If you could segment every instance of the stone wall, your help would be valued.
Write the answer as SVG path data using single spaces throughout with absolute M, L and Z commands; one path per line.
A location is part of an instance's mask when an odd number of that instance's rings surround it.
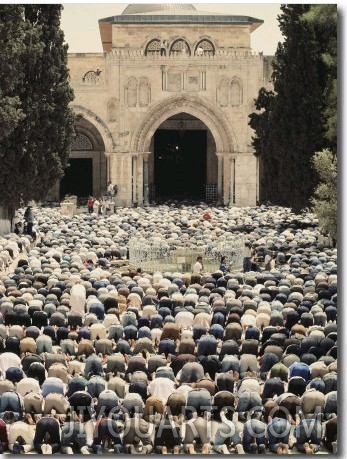
M 154 24 L 149 27 L 143 24 L 112 24 L 113 49 L 103 54 L 70 54 L 69 59 L 71 81 L 75 94 L 73 105 L 93 114 L 89 121 L 102 131 L 105 147 L 105 165 L 108 179 L 118 184 L 117 205 L 131 205 L 135 200 L 141 205 L 144 199 L 144 155 L 148 155 L 149 177 L 153 176 L 153 144 L 152 137 L 160 122 L 180 111 L 179 105 L 188 100 L 184 111 L 202 120 L 208 131 L 208 141 L 207 150 L 208 166 L 207 183 L 218 183 L 222 203 L 232 205 L 255 205 L 257 197 L 257 162 L 251 151 L 252 132 L 248 124 L 249 115 L 254 109 L 254 101 L 261 86 L 269 85 L 270 58 L 250 52 L 250 31 L 248 26 L 212 24 L 200 25 Z M 159 51 L 146 56 L 146 45 L 155 37 L 168 40 L 170 46 L 176 39 L 184 38 L 194 53 L 197 44 L 202 38 L 209 39 L 215 48 L 214 54 L 205 54 L 201 56 L 178 53 L 161 57 Z M 166 101 L 173 101 L 177 97 L 177 111 L 171 107 L 165 115 Z M 95 176 L 100 178 L 100 165 L 96 165 Z M 151 120 L 151 116 L 158 116 L 158 124 Z M 223 159 L 217 163 L 217 157 L 220 153 Z M 157 106 L 163 107 L 156 111 Z M 232 154 L 235 162 L 230 159 Z

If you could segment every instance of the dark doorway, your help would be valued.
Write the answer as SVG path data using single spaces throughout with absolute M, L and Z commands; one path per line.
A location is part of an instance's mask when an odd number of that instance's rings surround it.
M 155 190 L 156 198 L 188 199 L 197 200 L 204 199 L 204 188 L 206 181 L 206 168 L 207 134 L 207 130 L 178 130 L 158 129 L 154 136 L 154 168 Z
M 65 174 L 60 183 L 60 197 L 61 199 L 65 197 L 65 195 L 75 195 L 79 197 L 86 197 L 93 194 L 93 180 L 92 176 L 93 170 L 93 162 L 92 158 L 70 158 L 69 161 L 70 166 L 65 170 Z

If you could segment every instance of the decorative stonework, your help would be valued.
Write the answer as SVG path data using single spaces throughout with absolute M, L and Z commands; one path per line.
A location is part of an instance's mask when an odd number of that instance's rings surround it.
M 217 92 L 217 101 L 220 107 L 227 107 L 229 104 L 229 80 L 224 77 L 220 80 Z
M 222 60 L 241 61 L 261 61 L 265 60 L 262 54 L 253 52 L 248 50 L 220 49 L 215 49 L 214 54 L 204 53 L 200 56 L 195 53 L 182 53 L 182 50 L 177 51 L 177 50 L 165 56 L 160 56 L 160 50 L 156 51 L 155 49 L 146 54 L 146 50 L 142 49 L 126 49 L 112 48 L 110 52 L 105 52 L 105 58 L 110 59 L 135 59 L 141 58 L 148 59 L 161 59 L 163 58 L 175 60 L 184 57 L 189 57 L 190 59 L 217 60 L 224 59 Z
M 240 105 L 242 102 L 242 88 L 240 80 L 237 78 L 233 78 L 231 82 L 230 89 L 230 101 L 232 106 Z
M 136 78 L 132 77 L 128 79 L 128 83 L 126 89 L 125 101 L 127 106 L 130 107 L 136 107 L 137 103 L 137 90 L 138 82 Z
M 231 127 L 223 113 L 219 111 L 215 105 L 204 99 L 191 95 L 181 95 L 173 96 L 157 104 L 148 111 L 133 134 L 130 147 L 131 151 L 141 152 L 148 151 L 152 137 L 154 133 L 161 123 L 171 116 L 181 112 L 185 112 L 199 119 L 207 126 L 214 138 L 217 151 L 226 152 L 238 151 L 236 139 Z
M 125 104 L 129 107 L 147 107 L 151 100 L 151 88 L 149 80 L 145 77 L 141 77 L 139 80 L 134 77 L 130 77 L 125 88 Z
M 82 83 L 85 85 L 99 85 L 103 84 L 103 82 L 101 76 L 102 70 L 98 69 L 94 70 L 91 70 L 85 73 L 82 79 Z
M 189 46 L 185 39 L 178 39 L 174 41 L 170 47 L 169 55 L 172 56 L 180 56 L 182 57 L 191 55 L 191 51 Z
M 94 150 L 94 148 L 91 141 L 86 135 L 81 133 L 77 133 L 77 135 L 73 140 L 71 144 L 71 150 L 74 151 L 85 151 Z
M 100 117 L 90 110 L 80 105 L 70 105 L 76 115 L 79 115 L 84 117 L 92 123 L 98 129 L 101 136 L 104 142 L 106 152 L 107 151 L 114 151 L 116 147 L 116 143 L 114 141 L 111 133 L 107 125 Z
M 219 83 L 217 90 L 217 102 L 220 107 L 237 106 L 241 104 L 243 99 L 242 88 L 242 83 L 239 78 L 235 77 L 230 81 L 225 77 L 221 77 Z
M 215 53 L 215 48 L 211 41 L 206 39 L 202 39 L 204 40 L 199 41 L 196 47 L 195 48 L 195 55 L 203 56 L 207 56 L 209 57 L 214 55 Z M 200 50 L 201 48 L 202 52 Z
M 117 121 L 117 114 L 118 100 L 114 97 L 108 100 L 107 107 L 108 119 L 110 122 L 114 122 Z
M 147 56 L 151 56 L 154 54 L 160 53 L 160 45 L 161 43 L 159 39 L 152 39 L 147 45 L 145 51 L 145 55 Z
M 187 66 L 184 67 L 180 66 L 176 66 L 170 67 L 162 66 L 162 90 L 170 92 L 180 92 L 184 90 L 192 92 L 202 91 L 206 90 L 206 69 L 196 65 L 197 66 Z
M 151 89 L 149 81 L 146 77 L 142 77 L 140 80 L 139 87 L 139 106 L 142 107 L 147 107 L 151 101 Z

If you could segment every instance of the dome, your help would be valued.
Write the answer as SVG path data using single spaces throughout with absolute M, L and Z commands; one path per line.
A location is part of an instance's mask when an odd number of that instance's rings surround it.
M 162 13 L 164 12 L 169 13 L 174 11 L 177 12 L 188 13 L 197 11 L 195 7 L 191 4 L 175 4 L 130 4 L 126 7 L 122 13 L 122 15 L 142 14 L 155 13 Z

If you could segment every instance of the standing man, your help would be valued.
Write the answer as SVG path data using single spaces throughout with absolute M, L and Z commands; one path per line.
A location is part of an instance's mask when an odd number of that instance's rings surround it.
M 107 196 L 108 198 L 112 198 L 114 195 L 114 186 L 111 181 L 108 181 L 107 186 Z
M 23 232 L 22 222 L 20 221 L 15 224 L 14 233 L 18 235 L 21 235 Z
M 248 272 L 251 270 L 252 264 L 251 257 L 252 259 L 252 251 L 251 246 L 249 242 L 247 242 L 244 244 L 243 255 L 243 269 L 244 273 Z
M 203 264 L 202 257 L 200 256 L 198 256 L 195 263 L 193 267 L 193 273 L 196 274 L 201 274 L 203 270 Z
M 24 214 L 24 217 L 26 229 L 25 233 L 31 236 L 33 236 L 33 229 L 34 217 L 33 213 L 32 208 L 31 206 L 28 206 Z
M 160 55 L 162 56 L 166 55 L 166 41 L 164 40 L 162 40 L 160 46 Z
M 88 213 L 91 214 L 93 213 L 94 207 L 94 203 L 95 201 L 93 197 L 91 196 L 90 196 L 87 202 Z
M 199 45 L 196 50 L 196 55 L 199 56 L 203 56 L 204 52 L 204 49 Z

